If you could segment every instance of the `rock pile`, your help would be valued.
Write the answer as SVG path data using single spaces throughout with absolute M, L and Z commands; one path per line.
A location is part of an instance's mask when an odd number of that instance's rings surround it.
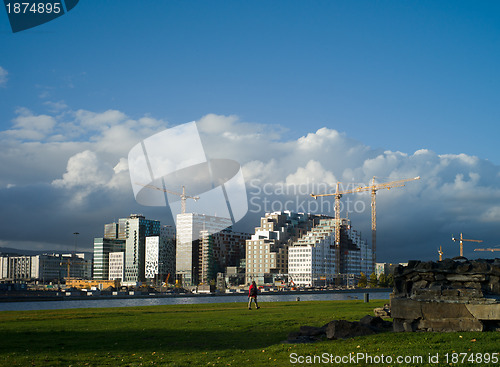
M 459 257 L 452 259 L 446 259 L 440 262 L 430 262 L 410 261 L 406 267 L 399 266 L 394 271 L 394 292 L 391 296 L 391 315 L 394 319 L 394 331 L 481 331 L 489 329 L 495 330 L 500 329 L 500 259 L 490 260 L 476 260 L 470 261 L 463 257 Z
M 391 316 L 390 310 L 390 306 L 389 304 L 385 304 L 384 307 L 380 308 L 376 308 L 372 311 L 374 311 L 374 315 L 382 318 L 383 319 L 390 318 Z
M 381 318 L 367 315 L 358 322 L 356 321 L 352 322 L 344 320 L 334 320 L 321 327 L 305 326 L 301 326 L 299 331 L 290 333 L 287 339 L 284 343 L 296 344 L 301 343 L 309 343 L 327 339 L 333 340 L 336 339 L 345 339 L 353 337 L 373 334 L 392 330 L 392 323 Z

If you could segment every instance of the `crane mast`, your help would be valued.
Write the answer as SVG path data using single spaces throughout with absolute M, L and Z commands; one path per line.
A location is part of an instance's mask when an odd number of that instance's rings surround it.
M 466 239 L 464 239 L 462 233 L 460 233 L 460 238 L 456 238 L 452 236 L 452 241 L 456 242 L 459 241 L 460 247 L 460 256 L 463 256 L 463 242 L 475 242 L 479 243 L 483 242 L 482 240 Z
M 181 213 L 185 215 L 186 209 L 186 200 L 188 199 L 192 199 L 196 201 L 201 198 L 194 196 L 186 195 L 185 186 L 182 186 L 182 193 L 180 193 L 170 190 L 162 188 L 152 185 L 145 185 L 140 183 L 136 183 L 136 184 L 149 188 L 172 194 L 180 197 L 181 199 Z
M 334 208 L 335 214 L 335 254 L 336 260 L 335 264 L 337 273 L 340 274 L 340 269 L 341 261 L 340 263 L 341 252 L 340 248 L 341 236 L 341 232 L 340 228 L 341 224 L 340 213 L 340 200 L 343 194 L 347 194 L 354 193 L 362 191 L 362 188 L 356 188 L 352 190 L 343 191 L 339 191 L 340 186 L 340 182 L 336 182 L 336 192 L 333 194 L 310 194 L 310 196 L 317 200 L 317 197 L 334 196 L 335 198 L 335 204 Z
M 376 250 L 377 246 L 376 241 L 376 233 L 377 229 L 376 222 L 376 192 L 381 189 L 389 189 L 397 187 L 401 187 L 405 186 L 405 183 L 416 180 L 420 180 L 420 176 L 412 178 L 398 180 L 385 183 L 377 184 L 375 182 L 375 175 L 372 180 L 372 185 L 363 189 L 371 191 L 371 217 L 372 239 L 373 263 L 373 269 L 375 269 L 376 257 Z

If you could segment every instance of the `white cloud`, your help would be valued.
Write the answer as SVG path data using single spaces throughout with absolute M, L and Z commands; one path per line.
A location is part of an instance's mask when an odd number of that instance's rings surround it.
M 83 126 L 92 129 L 98 130 L 102 130 L 125 121 L 128 117 L 123 113 L 116 110 L 108 110 L 101 113 L 97 113 L 85 110 L 79 110 L 75 112 L 76 120 Z
M 42 140 L 53 131 L 56 124 L 55 118 L 46 114 L 35 115 L 29 110 L 25 108 L 18 108 L 16 112 L 18 116 L 13 121 L 13 129 L 4 131 L 3 134 L 22 140 Z
M 8 74 L 7 70 L 0 66 L 0 87 L 5 87 L 7 83 L 8 78 Z
M 201 118 L 197 123 L 207 155 L 211 158 L 231 158 L 241 163 L 246 183 L 290 186 L 313 182 L 329 184 L 322 189 L 334 186 L 335 182 L 370 184 L 372 176 L 377 176 L 379 182 L 421 176 L 422 180 L 409 183 L 403 188 L 379 191 L 377 195 L 379 238 L 379 255 L 383 257 L 403 260 L 412 254 L 416 258 L 434 258 L 435 246 L 449 240 L 450 234 L 463 231 L 472 237 L 480 228 L 483 239 L 494 239 L 500 218 L 500 168 L 486 160 L 464 154 L 438 154 L 424 148 L 413 152 L 396 152 L 374 149 L 335 130 L 326 127 L 296 139 L 286 140 L 282 138 L 283 129 L 277 126 L 240 122 L 237 116 L 220 116 L 211 114 Z M 82 216 L 94 213 L 97 206 L 102 213 L 117 217 L 126 215 L 135 208 L 128 172 L 127 152 L 141 140 L 165 128 L 168 123 L 146 116 L 133 120 L 122 112 L 114 110 L 95 112 L 83 110 L 72 111 L 61 105 L 58 114 L 36 114 L 26 109 L 20 109 L 11 129 L 1 133 L 0 164 L 0 195 L 9 184 L 9 195 L 2 196 L 3 200 L 13 204 L 7 208 L 23 207 L 27 190 L 38 190 L 34 185 L 45 184 L 44 189 L 51 194 L 40 197 L 37 205 L 61 211 L 67 201 L 77 205 Z M 346 195 L 343 199 L 359 200 L 365 203 L 365 211 L 352 214 L 354 226 L 363 230 L 363 237 L 370 238 L 369 195 Z M 101 228 L 105 220 L 96 215 L 94 226 Z M 275 200 L 290 200 L 286 197 L 274 196 Z M 307 193 L 300 193 L 302 199 L 307 199 Z M 248 223 L 248 230 L 256 223 Z
M 114 172 L 113 167 L 100 160 L 94 152 L 87 150 L 70 157 L 67 164 L 67 172 L 63 174 L 63 178 L 55 180 L 51 183 L 57 187 L 63 187 L 67 188 L 78 187 L 93 187 L 104 186 L 111 178 Z
M 333 174 L 329 171 L 325 170 L 320 163 L 314 160 L 310 160 L 305 167 L 298 167 L 296 172 L 287 176 L 285 180 L 286 184 L 297 185 L 302 185 L 311 182 L 323 183 L 327 183 L 331 185 L 335 184 L 337 180 Z
M 51 112 L 57 112 L 65 110 L 69 107 L 68 106 L 64 101 L 59 101 L 55 102 L 51 101 L 47 101 L 43 103 L 44 105 L 48 106 Z

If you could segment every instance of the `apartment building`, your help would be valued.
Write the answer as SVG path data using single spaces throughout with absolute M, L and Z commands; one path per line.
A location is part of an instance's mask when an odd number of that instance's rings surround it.
M 336 222 L 334 218 L 320 219 L 318 224 L 290 246 L 288 259 L 289 265 L 289 277 L 296 285 L 307 286 L 326 286 L 331 284 L 346 285 L 347 279 L 353 279 L 362 272 L 366 273 L 371 270 L 372 264 L 371 260 L 373 255 L 365 256 L 371 249 L 356 230 L 352 228 L 350 221 L 346 219 L 341 219 L 339 249 L 336 248 L 335 229 Z
M 227 267 L 235 267 L 239 266 L 240 262 L 245 256 L 245 250 L 246 240 L 252 236 L 248 233 L 234 232 L 229 228 L 216 233 L 211 234 L 207 231 L 201 231 L 199 251 L 199 278 L 202 283 L 208 283 L 216 278 L 218 273 L 225 273 Z
M 261 219 L 260 226 L 255 228 L 255 232 L 250 239 L 246 241 L 246 269 L 245 282 L 248 283 L 255 281 L 259 284 L 272 283 L 276 277 L 288 273 L 288 246 L 305 234 L 318 223 L 321 218 L 325 218 L 325 216 L 302 213 L 296 213 L 288 211 L 267 213 Z

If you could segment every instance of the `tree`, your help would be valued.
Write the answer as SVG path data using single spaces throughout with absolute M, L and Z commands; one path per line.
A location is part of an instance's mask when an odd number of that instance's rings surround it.
M 359 278 L 357 286 L 360 288 L 365 288 L 367 285 L 367 279 L 366 275 L 362 272 L 360 274 L 360 278 Z
M 377 283 L 378 283 L 376 274 L 374 272 L 370 275 L 369 280 L 369 286 L 370 288 L 374 288 L 377 287 Z
M 379 277 L 378 282 L 379 287 L 384 287 L 382 288 L 388 287 L 388 280 L 386 275 L 384 274 L 386 273 L 381 273 Z
M 394 286 L 394 278 L 393 274 L 389 274 L 389 276 L 387 278 L 388 287 L 389 287 L 393 288 Z

